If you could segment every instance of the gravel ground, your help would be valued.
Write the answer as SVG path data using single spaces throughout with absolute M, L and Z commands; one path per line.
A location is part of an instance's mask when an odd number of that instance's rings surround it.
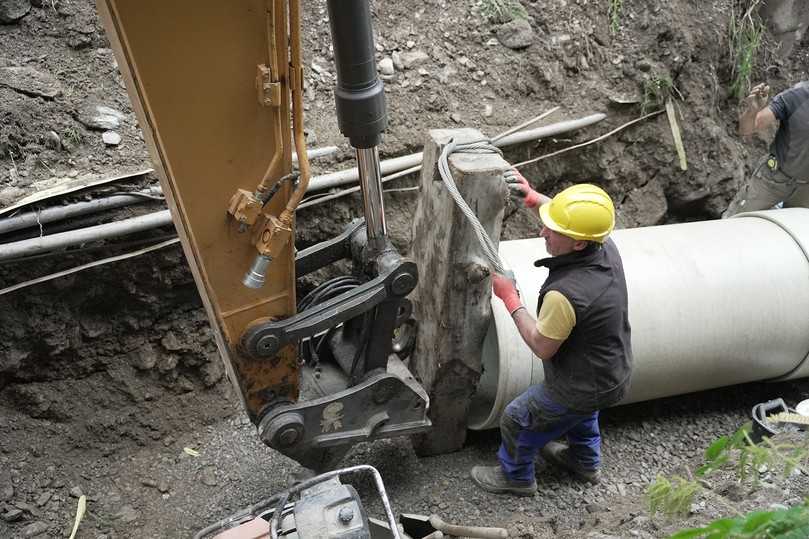
M 590 488 L 574 481 L 566 473 L 538 466 L 539 493 L 533 498 L 501 497 L 479 491 L 467 476 L 471 466 L 493 462 L 499 439 L 497 431 L 471 433 L 465 448 L 457 453 L 418 459 L 405 438 L 358 445 L 344 461 L 344 465 L 371 464 L 381 472 L 395 512 L 437 513 L 449 522 L 507 527 L 511 537 L 544 538 L 664 537 L 681 526 L 693 526 L 728 513 L 706 498 L 694 504 L 692 516 L 680 522 L 647 515 L 643 493 L 657 474 L 683 473 L 684 465 L 696 466 L 705 447 L 715 438 L 732 432 L 747 420 L 753 404 L 780 396 L 792 404 L 806 396 L 809 384 L 804 381 L 778 384 L 752 384 L 616 408 L 603 413 L 605 475 L 602 484 Z M 23 520 L 11 523 L 0 521 L 0 537 L 21 537 L 40 521 L 51 537 L 59 537 L 69 530 L 78 492 L 88 495 L 88 510 L 79 537 L 185 537 L 247 505 L 284 489 L 290 473 L 298 468 L 294 462 L 262 446 L 251 424 L 233 403 L 231 416 L 193 432 L 164 437 L 134 451 L 76 463 L 72 469 L 62 465 L 44 448 L 17 462 L 0 455 L 1 469 L 10 470 L 10 481 L 0 481 L 0 487 L 16 489 L 2 514 L 22 506 Z M 795 505 L 808 490 L 805 476 L 792 477 L 784 483 L 766 480 L 756 489 L 729 485 L 729 473 L 710 483 L 716 492 L 735 491 L 739 509 L 766 508 L 773 504 Z M 382 518 L 384 514 L 370 481 L 362 477 L 353 482 L 365 500 L 370 515 Z M 199 451 L 199 457 L 184 452 L 185 447 Z M 52 457 L 55 465 L 44 465 Z M 6 416 L 4 425 L 15 418 Z
M 78 495 L 88 495 L 88 510 L 78 538 L 185 537 L 238 509 L 281 490 L 296 464 L 264 447 L 228 390 L 196 291 L 179 249 L 171 249 L 107 271 L 88 272 L 3 299 L 0 319 L 0 537 L 68 537 Z M 600 134 L 638 116 L 642 89 L 655 76 L 677 84 L 690 167 L 687 175 L 678 170 L 663 116 L 579 153 L 574 151 L 526 170 L 537 189 L 554 193 L 574 178 L 602 181 L 620 204 L 625 227 L 717 217 L 744 175 L 744 161 L 763 150 L 763 140 L 746 147 L 735 137 L 735 101 L 727 98 L 726 26 L 732 1 L 626 2 L 620 32 L 610 35 L 602 1 L 525 2 L 536 36 L 530 48 L 514 50 L 498 43 L 501 27 L 475 14 L 467 2 L 375 1 L 380 61 L 404 56 L 424 63 L 398 68 L 386 83 L 391 122 L 383 150 L 388 158 L 416 151 L 428 128 L 464 125 L 492 134 L 558 104 L 564 108 L 559 120 L 598 110 L 610 113 L 604 125 L 571 139 L 547 140 L 515 153 L 513 161 L 536 156 Z M 343 464 L 369 463 L 380 469 L 397 512 L 438 513 L 451 522 L 506 526 L 514 537 L 561 538 L 664 537 L 680 526 L 698 524 L 730 511 L 710 496 L 700 496 L 689 519 L 670 521 L 648 515 L 643 492 L 658 473 L 683 473 L 684 465 L 696 466 L 709 442 L 747 422 L 752 405 L 781 395 L 791 405 L 808 396 L 808 383 L 755 384 L 618 408 L 603 413 L 605 481 L 588 489 L 553 469 L 539 471 L 540 494 L 528 499 L 492 496 L 477 490 L 467 476 L 472 465 L 493 462 L 499 439 L 496 432 L 472 433 L 462 452 L 419 460 L 405 438 L 356 446 Z M 0 25 L 0 69 L 51 82 L 60 93 L 50 98 L 4 82 L 0 87 L 0 203 L 10 203 L 56 177 L 108 173 L 148 163 L 145 147 L 91 0 L 38 2 L 14 24 Z M 344 144 L 338 157 L 325 161 L 327 168 L 341 168 L 350 154 L 336 128 L 330 69 L 315 71 L 332 63 L 328 36 L 322 25 L 324 2 L 306 3 L 307 126 L 311 145 Z M 804 475 L 779 483 L 769 477 L 755 489 L 734 484 L 729 471 L 710 481 L 711 488 L 741 510 L 796 503 L 809 492 Z M 301 247 L 327 238 L 360 210 L 357 196 L 306 211 L 297 231 Z M 808 45 L 806 40 L 791 61 L 760 69 L 756 77 L 779 89 L 805 74 Z M 400 193 L 386 199 L 391 235 L 399 248 L 409 243 L 412 195 Z M 122 113 L 119 145 L 109 146 L 82 112 L 100 103 Z M 63 268 L 48 259 L 2 271 L 3 286 Z M 535 225 L 516 216 L 506 226 L 506 238 L 523 237 Z M 375 517 L 383 513 L 368 481 L 357 483 Z M 0 5 L 29 7 L 24 0 L 0 0 Z

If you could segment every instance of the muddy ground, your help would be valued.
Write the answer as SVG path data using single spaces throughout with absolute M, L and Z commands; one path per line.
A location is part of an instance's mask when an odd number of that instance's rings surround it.
M 294 463 L 262 447 L 227 383 L 192 279 L 180 249 L 174 246 L 141 257 L 92 269 L 0 297 L 0 537 L 67 537 L 78 494 L 87 494 L 89 506 L 78 537 L 185 537 L 214 520 L 283 488 Z M 381 150 L 384 158 L 418 151 L 428 129 L 471 126 L 491 136 L 557 105 L 561 107 L 549 122 L 604 111 L 608 119 L 592 128 L 507 151 L 512 163 L 598 136 L 659 105 L 643 95 L 648 80 L 673 80 L 689 167 L 680 171 L 665 115 L 645 121 L 601 142 L 523 170 L 537 189 L 551 194 L 575 181 L 597 181 L 617 200 L 622 227 L 718 217 L 766 142 L 743 144 L 735 135 L 736 101 L 729 96 L 728 21 L 735 1 L 626 1 L 615 31 L 611 31 L 605 1 L 565 0 L 523 3 L 533 35 L 527 37 L 485 17 L 475 2 L 373 2 L 379 59 L 393 59 L 395 73 L 386 80 L 390 125 Z M 728 512 L 711 497 L 698 500 L 689 519 L 671 522 L 648 514 L 642 492 L 657 473 L 682 473 L 684 463 L 697 463 L 704 447 L 715 437 L 732 432 L 747 419 L 752 405 L 779 395 L 793 404 L 807 395 L 807 383 L 755 384 L 610 410 L 604 414 L 606 477 L 602 486 L 585 488 L 553 470 L 540 472 L 540 495 L 526 500 L 493 497 L 476 491 L 467 478 L 470 466 L 492 460 L 498 441 L 496 433 L 473 434 L 462 452 L 419 460 L 405 439 L 359 445 L 344 461 L 378 466 L 398 511 L 439 513 L 453 521 L 506 526 L 516 537 L 663 537 L 683 524 L 694 525 Z M 6 206 L 60 178 L 115 174 L 151 166 L 106 38 L 89 0 L 0 0 L 0 204 Z M 316 162 L 316 174 L 349 167 L 351 154 L 336 127 L 331 93 L 334 83 L 323 1 L 305 3 L 307 128 L 310 146 L 340 145 L 338 155 Z M 0 265 L 0 285 L 6 286 L 170 237 L 169 229 L 64 254 Z M 778 483 L 773 476 L 745 496 L 723 475 L 711 485 L 742 509 L 796 503 L 807 493 L 804 475 Z M 361 210 L 356 196 L 299 212 L 299 247 L 327 238 Z M 755 76 L 778 90 L 806 76 L 809 44 L 803 43 L 783 62 L 770 53 L 766 42 Z M 407 191 L 386 194 L 390 231 L 398 248 L 407 251 L 416 193 Z M 536 224 L 521 211 L 509 211 L 503 238 L 526 237 Z M 89 113 L 99 104 L 117 111 L 114 125 L 100 125 Z M 157 180 L 147 175 L 105 189 L 124 192 Z M 382 515 L 368 484 L 360 484 L 373 512 Z M 159 209 L 161 202 L 149 201 L 122 214 Z M 101 140 L 107 130 L 121 136 L 116 146 Z M 7 241 L 40 234 L 36 230 L 2 238 Z M 522 38 L 528 46 L 515 49 L 503 45 Z M 409 177 L 394 187 L 414 185 Z M 99 195 L 98 190 L 66 200 Z

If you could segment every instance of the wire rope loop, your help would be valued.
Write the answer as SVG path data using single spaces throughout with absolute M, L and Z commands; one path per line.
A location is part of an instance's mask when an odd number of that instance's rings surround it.
M 438 167 L 442 180 L 455 203 L 470 223 L 483 251 L 483 255 L 496 273 L 504 274 L 506 271 L 493 242 L 473 211 L 462 197 L 453 178 L 448 161 L 449 157 L 452 153 L 497 153 L 502 156 L 502 151 L 498 148 L 494 147 L 489 140 L 483 140 L 459 144 L 452 138 L 444 147 L 438 161 Z

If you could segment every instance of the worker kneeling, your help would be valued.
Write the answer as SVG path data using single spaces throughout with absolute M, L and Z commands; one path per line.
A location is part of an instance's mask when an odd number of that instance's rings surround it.
M 598 421 L 600 409 L 616 404 L 628 391 L 632 365 L 626 282 L 621 257 L 614 242 L 609 237 L 615 222 L 614 206 L 609 196 L 601 188 L 587 184 L 574 185 L 549 199 L 530 189 L 527 182 L 521 177 L 509 187 L 519 190 L 526 206 L 538 206 L 543 226 L 541 230 L 550 257 L 539 260 L 534 265 L 548 267 L 549 273 L 540 291 L 536 321 L 522 304 L 513 281 L 496 273 L 493 277 L 493 291 L 504 303 L 524 341 L 543 364 L 544 383 L 531 387 L 507 406 L 500 423 L 502 442 L 498 453 L 499 465 L 491 467 L 477 466 L 470 472 L 478 487 L 490 492 L 530 496 L 537 491 L 534 462 L 538 450 L 549 463 L 563 467 L 579 479 L 595 483 L 600 480 L 601 442 Z M 567 445 L 555 440 L 566 437 Z

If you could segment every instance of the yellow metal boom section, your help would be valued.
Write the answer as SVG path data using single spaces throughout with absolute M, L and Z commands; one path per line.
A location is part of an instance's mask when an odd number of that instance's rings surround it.
M 222 357 L 250 417 L 256 421 L 267 404 L 298 400 L 297 353 L 291 345 L 272 359 L 252 359 L 240 352 L 238 343 L 245 327 L 256 321 L 290 316 L 295 310 L 295 286 L 293 241 L 280 244 L 268 271 L 265 286 L 256 290 L 243 286 L 242 279 L 256 256 L 255 234 L 227 213 L 235 193 L 253 194 L 262 183 L 269 188 L 292 171 L 290 56 L 287 7 L 284 1 L 260 0 L 223 1 L 219 0 L 98 0 L 98 7 L 171 210 L 186 255 L 210 319 Z M 290 182 L 284 182 L 264 209 L 273 215 L 281 215 L 293 195 Z

